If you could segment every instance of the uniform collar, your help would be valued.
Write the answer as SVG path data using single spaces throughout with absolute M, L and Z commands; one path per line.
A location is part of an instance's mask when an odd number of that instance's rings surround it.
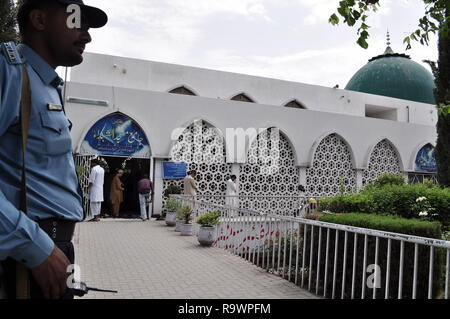
M 32 49 L 28 46 L 24 44 L 19 44 L 18 49 L 21 54 L 34 70 L 46 85 L 50 85 L 56 78 L 60 79 L 58 75 L 54 69 L 40 56 Z

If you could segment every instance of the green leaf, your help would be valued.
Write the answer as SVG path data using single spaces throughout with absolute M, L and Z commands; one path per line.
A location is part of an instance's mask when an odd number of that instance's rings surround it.
M 353 17 L 349 16 L 347 20 L 347 24 L 350 26 L 353 26 L 356 22 L 356 21 Z
M 359 38 L 357 41 L 358 45 L 359 45 L 363 48 L 366 49 L 368 48 L 368 44 L 365 39 L 366 38 L 360 37 Z
M 338 8 L 337 10 L 339 14 L 343 17 L 347 17 L 347 15 L 344 8 Z
M 334 15 L 331 15 L 329 19 L 329 23 L 331 23 L 333 25 L 337 25 L 339 22 L 339 18 L 336 14 L 332 14 Z

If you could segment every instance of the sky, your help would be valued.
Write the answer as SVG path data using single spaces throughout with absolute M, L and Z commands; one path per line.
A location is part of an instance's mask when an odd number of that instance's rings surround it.
M 336 11 L 339 0 L 127 0 L 85 0 L 86 4 L 100 7 L 109 15 L 109 23 L 103 28 L 90 30 L 93 40 L 87 47 L 86 51 L 204 68 L 332 87 L 337 84 L 343 89 L 352 76 L 372 57 L 383 53 L 386 47 L 386 31 L 390 32 L 392 49 L 397 53 L 405 53 L 403 38 L 417 28 L 419 18 L 423 16 L 425 6 L 421 0 L 381 0 L 380 10 L 369 18 L 370 32 L 369 47 L 366 51 L 356 44 L 356 29 L 345 25 L 333 26 L 328 23 L 329 16 Z M 412 49 L 405 52 L 428 69 L 427 65 L 422 63 L 422 59 L 437 60 L 437 36 L 432 36 L 429 47 L 414 43 Z

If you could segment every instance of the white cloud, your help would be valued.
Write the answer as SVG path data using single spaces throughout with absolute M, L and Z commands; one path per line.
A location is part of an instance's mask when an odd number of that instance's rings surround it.
M 215 69 L 329 86 L 338 84 L 343 88 L 351 76 L 373 56 L 383 53 L 386 46 L 385 34 L 388 27 L 391 33 L 392 48 L 398 52 L 403 52 L 402 38 L 415 27 L 424 7 L 420 0 L 384 0 L 380 11 L 369 19 L 370 28 L 369 50 L 360 49 L 356 43 L 356 29 L 345 26 L 331 27 L 327 19 L 337 8 L 339 0 L 152 0 L 130 0 L 125 3 L 121 0 L 91 0 L 87 3 L 102 8 L 108 13 L 110 21 L 106 27 L 92 32 L 94 42 L 88 46 L 88 51 Z M 417 63 L 426 58 L 436 59 L 435 39 L 430 47 L 422 47 L 417 43 L 409 53 Z

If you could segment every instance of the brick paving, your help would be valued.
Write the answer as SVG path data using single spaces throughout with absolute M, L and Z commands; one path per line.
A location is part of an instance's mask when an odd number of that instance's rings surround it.
M 164 221 L 116 220 L 103 220 L 99 222 L 84 222 L 77 225 L 74 241 L 77 258 L 76 262 L 81 268 L 81 279 L 91 286 L 100 288 L 118 290 L 119 294 L 109 294 L 98 292 L 91 292 L 82 299 L 107 299 L 112 298 L 131 299 L 208 299 L 312 299 L 319 298 L 288 281 L 267 272 L 246 261 L 219 248 L 206 248 L 199 245 L 195 236 L 182 236 L 171 227 L 167 227 Z

